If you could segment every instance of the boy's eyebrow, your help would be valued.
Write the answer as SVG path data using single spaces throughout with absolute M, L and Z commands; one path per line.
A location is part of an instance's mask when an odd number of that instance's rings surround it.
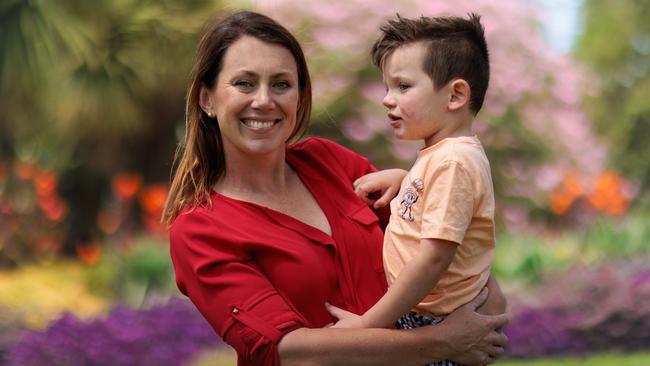
M 384 83 L 385 85 L 387 81 L 404 80 L 409 80 L 409 77 L 399 73 L 395 73 L 397 74 L 389 75 L 383 74 L 383 75 L 382 79 Z

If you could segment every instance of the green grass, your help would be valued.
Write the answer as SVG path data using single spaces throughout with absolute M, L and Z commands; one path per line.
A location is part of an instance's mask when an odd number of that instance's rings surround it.
M 610 354 L 598 355 L 581 358 L 577 357 L 569 358 L 555 358 L 524 360 L 508 360 L 498 361 L 495 365 L 504 366 L 517 366 L 521 365 L 530 366 L 609 366 L 613 365 L 620 366 L 643 366 L 650 365 L 650 353 L 635 354 Z M 236 356 L 233 350 L 228 348 L 205 353 L 191 364 L 193 366 L 236 366 Z
M 509 366 L 517 366 L 521 365 L 530 366 L 585 366 L 609 366 L 613 365 L 620 366 L 641 366 L 650 365 L 650 353 L 645 353 L 643 354 L 611 354 L 591 356 L 582 358 L 554 358 L 530 360 L 506 360 L 497 362 L 496 365 Z

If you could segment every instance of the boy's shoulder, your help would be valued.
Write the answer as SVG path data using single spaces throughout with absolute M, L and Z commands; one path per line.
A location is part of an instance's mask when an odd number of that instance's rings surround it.
M 461 162 L 466 159 L 475 159 L 486 155 L 482 145 L 477 136 L 462 136 L 460 137 L 446 138 L 432 147 L 424 150 L 430 150 L 432 157 L 441 162 L 453 161 L 457 161 Z

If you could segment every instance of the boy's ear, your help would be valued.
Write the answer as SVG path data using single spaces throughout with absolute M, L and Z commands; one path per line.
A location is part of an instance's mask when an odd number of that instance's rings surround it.
M 449 94 L 448 109 L 451 111 L 456 111 L 461 109 L 467 105 L 469 105 L 471 94 L 471 89 L 469 85 L 465 80 L 461 79 L 455 79 L 450 82 L 449 86 Z

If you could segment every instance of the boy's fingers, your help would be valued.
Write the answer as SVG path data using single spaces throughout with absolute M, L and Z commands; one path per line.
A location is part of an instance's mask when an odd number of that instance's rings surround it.
M 374 204 L 374 208 L 380 208 L 385 206 L 390 203 L 390 202 L 393 198 L 395 195 L 395 191 L 396 191 L 393 187 L 389 187 L 382 195 Z
M 353 187 L 356 187 L 365 180 L 365 176 L 362 176 L 353 181 Z
M 332 305 L 328 303 L 325 303 L 326 308 L 330 314 L 340 320 L 343 319 L 347 318 L 355 315 L 352 313 Z

